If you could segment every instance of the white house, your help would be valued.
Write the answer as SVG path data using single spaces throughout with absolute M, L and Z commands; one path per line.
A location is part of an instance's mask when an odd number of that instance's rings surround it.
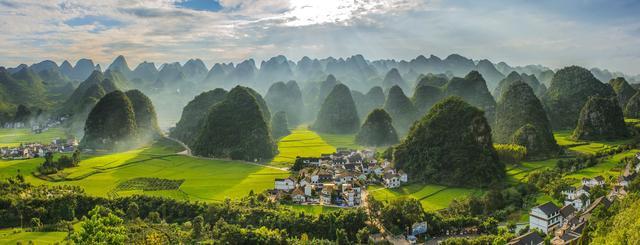
M 383 176 L 384 185 L 388 188 L 396 188 L 400 186 L 401 182 L 399 177 L 397 174 L 385 173 L 384 178 Z
M 587 178 L 583 178 L 582 180 L 582 184 L 591 188 L 597 186 L 604 186 L 605 182 L 605 181 L 604 177 L 601 176 L 597 176 L 591 179 Z
M 305 195 L 304 191 L 299 188 L 296 188 L 292 193 L 291 197 L 294 202 L 299 203 L 304 203 L 305 201 Z
M 399 177 L 401 182 L 405 183 L 408 182 L 408 176 L 404 171 L 400 170 L 398 171 L 398 175 Z
M 565 199 L 564 204 L 572 206 L 578 210 L 584 210 L 582 209 L 590 204 L 590 192 L 589 194 L 590 188 L 584 185 L 576 189 L 575 187 L 570 187 L 566 190 L 562 191 L 562 194 L 565 195 Z
M 293 190 L 295 187 L 295 183 L 291 178 L 288 178 L 284 179 L 275 179 L 275 189 L 278 190 L 282 190 L 286 191 Z
M 556 205 L 551 202 L 546 203 L 535 207 L 530 211 L 529 217 L 530 223 L 530 229 L 538 229 L 547 234 L 557 225 L 562 224 L 562 217 L 560 213 L 560 209 Z

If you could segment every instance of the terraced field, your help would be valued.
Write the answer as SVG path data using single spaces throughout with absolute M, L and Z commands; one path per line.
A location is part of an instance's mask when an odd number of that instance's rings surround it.
M 212 202 L 221 201 L 227 198 L 238 198 L 246 195 L 251 191 L 260 192 L 273 187 L 273 179 L 287 177 L 290 173 L 279 170 L 237 161 L 215 160 L 203 159 L 174 154 L 171 150 L 176 147 L 159 144 L 147 148 L 100 156 L 84 156 L 79 167 L 69 168 L 56 175 L 43 179 L 37 178 L 30 174 L 41 164 L 42 159 L 19 160 L 13 161 L 0 161 L 0 177 L 11 176 L 19 172 L 26 176 L 27 181 L 37 184 L 62 185 L 74 185 L 82 187 L 87 194 L 98 196 L 123 196 L 135 194 L 140 194 L 170 197 L 182 200 L 203 201 Z M 115 188 L 124 181 L 142 177 L 150 177 L 171 180 L 185 180 L 177 190 L 132 190 L 120 191 Z
M 0 128 L 0 147 L 5 147 L 16 146 L 22 143 L 51 143 L 52 140 L 58 138 L 67 138 L 65 132 L 60 128 L 52 128 L 42 133 L 38 134 L 32 133 L 30 129 L 20 129 Z
M 437 210 L 446 208 L 453 199 L 459 198 L 470 195 L 474 195 L 482 193 L 482 191 L 478 189 L 462 188 L 456 188 L 437 185 L 410 184 L 396 189 L 387 189 L 380 186 L 369 186 L 368 188 L 369 194 L 373 196 L 376 200 L 383 201 L 391 201 L 400 198 L 413 198 L 419 200 L 425 210 Z
M 554 136 L 558 144 L 562 146 L 568 147 L 569 150 L 580 153 L 585 154 L 594 154 L 599 151 L 607 150 L 618 145 L 625 144 L 631 142 L 631 139 L 620 140 L 612 141 L 578 141 L 571 139 L 572 131 L 568 130 L 554 132 Z

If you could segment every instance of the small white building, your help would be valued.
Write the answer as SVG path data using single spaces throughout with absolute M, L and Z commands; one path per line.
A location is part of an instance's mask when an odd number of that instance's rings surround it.
M 291 178 L 287 178 L 285 179 L 275 179 L 275 188 L 276 190 L 280 190 L 287 191 L 295 189 L 295 183 Z
M 575 187 L 570 187 L 566 190 L 562 191 L 562 193 L 565 197 L 564 205 L 569 205 L 573 206 L 576 210 L 582 210 L 590 204 L 590 192 L 589 194 L 590 188 L 584 185 L 576 189 Z
M 396 188 L 400 186 L 401 184 L 401 182 L 399 177 L 397 174 L 385 173 L 383 179 L 385 187 L 390 188 Z
M 589 179 L 591 178 L 583 178 L 582 181 L 582 185 L 592 188 L 596 186 L 604 186 L 605 182 L 605 181 L 604 177 L 600 176 L 596 176 L 596 177 Z
M 530 212 L 529 216 L 530 224 L 529 224 L 531 229 L 538 229 L 547 234 L 557 225 L 562 224 L 562 217 L 560 213 L 560 208 L 551 202 L 547 202 L 547 203 L 534 207 Z

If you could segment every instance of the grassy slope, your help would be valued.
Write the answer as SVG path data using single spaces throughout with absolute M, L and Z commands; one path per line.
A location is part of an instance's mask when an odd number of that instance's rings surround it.
M 15 229 L 16 232 L 14 234 L 14 229 L 5 229 L 0 231 L 0 244 L 17 244 L 19 241 L 23 244 L 28 244 L 29 241 L 31 241 L 35 244 L 53 244 L 61 241 L 66 237 L 67 233 L 65 232 L 30 232 L 20 231 L 19 229 Z
M 389 201 L 401 198 L 413 198 L 419 200 L 425 210 L 437 210 L 446 208 L 453 199 L 469 195 L 482 193 L 481 191 L 476 189 L 447 187 L 439 185 L 410 184 L 396 189 L 386 189 L 379 186 L 368 186 L 369 193 L 377 200 L 384 201 Z
M 12 146 L 16 146 L 22 143 L 30 143 L 34 142 L 41 143 L 51 143 L 52 140 L 58 138 L 66 138 L 66 134 L 64 133 L 63 129 L 59 128 L 52 128 L 40 134 L 33 134 L 30 129 L 18 129 L 0 128 L 0 147 Z
M 98 196 L 109 196 L 118 184 L 127 180 L 139 177 L 155 177 L 167 179 L 186 179 L 178 190 L 150 191 L 144 192 L 140 190 L 115 193 L 120 196 L 135 194 L 144 194 L 171 197 L 184 200 L 213 201 L 223 201 L 226 197 L 235 198 L 245 196 L 252 190 L 259 192 L 273 187 L 273 179 L 289 176 L 287 172 L 246 163 L 231 161 L 202 159 L 173 154 L 170 148 L 155 145 L 148 148 L 100 156 L 83 156 L 87 159 L 82 160 L 79 167 L 66 169 L 56 179 L 74 179 L 56 182 L 44 181 L 29 174 L 41 163 L 43 159 L 34 159 L 19 161 L 0 161 L 0 178 L 15 175 L 18 169 L 25 176 L 27 180 L 35 184 L 66 185 L 75 185 L 84 188 L 88 194 Z
M 271 165 L 282 167 L 288 167 L 292 165 L 297 156 L 310 157 L 318 157 L 323 153 L 331 153 L 335 152 L 336 148 L 326 142 L 316 133 L 310 130 L 304 125 L 292 130 L 290 135 L 284 137 L 279 140 L 278 145 L 279 154 L 273 159 Z

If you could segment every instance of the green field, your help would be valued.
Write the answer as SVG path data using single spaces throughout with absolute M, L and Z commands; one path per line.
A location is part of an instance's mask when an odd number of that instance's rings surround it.
M 288 206 L 293 210 L 296 211 L 303 212 L 307 214 L 311 214 L 318 215 L 322 213 L 324 213 L 336 210 L 341 208 L 334 207 L 330 207 L 318 205 L 292 205 Z
M 507 165 L 506 167 L 507 177 L 507 181 L 511 183 L 525 182 L 527 177 L 529 173 L 535 170 L 549 169 L 555 167 L 556 163 L 559 159 L 553 158 L 555 159 L 550 159 L 538 161 L 531 161 L 523 162 L 517 165 Z
M 28 244 L 30 240 L 34 244 L 52 244 L 60 242 L 67 236 L 67 232 L 26 232 L 19 229 L 4 229 L 0 231 L 0 244 L 16 244 L 19 242 L 22 244 Z
M 373 196 L 376 200 L 383 201 L 389 201 L 401 198 L 413 198 L 419 200 L 425 210 L 438 210 L 446 208 L 453 199 L 459 198 L 470 195 L 481 193 L 481 190 L 477 189 L 463 188 L 456 188 L 437 185 L 410 184 L 396 189 L 387 189 L 380 186 L 369 186 L 368 188 L 369 194 Z
M 583 178 L 592 178 L 596 176 L 601 175 L 606 179 L 610 177 L 618 177 L 621 173 L 622 169 L 617 166 L 620 161 L 625 158 L 634 156 L 636 153 L 640 152 L 639 150 L 630 150 L 632 151 L 625 152 L 603 159 L 603 161 L 592 167 L 586 168 L 565 176 L 564 178 L 572 179 L 576 185 L 579 185 L 579 181 Z
M 51 143 L 52 140 L 58 138 L 68 138 L 62 128 L 51 128 L 43 133 L 37 134 L 33 134 L 30 129 L 23 128 L 19 129 L 0 128 L 0 147 L 7 147 L 16 146 L 22 143 Z
M 324 141 L 318 134 L 308 129 L 307 126 L 304 125 L 292 130 L 291 134 L 280 139 L 278 143 L 278 147 L 279 153 L 272 161 L 271 165 L 282 167 L 288 167 L 292 165 L 297 156 L 306 157 L 318 157 L 324 153 L 332 153 L 336 151 L 336 147 L 333 146 Z
M 331 134 L 319 133 L 320 137 L 326 142 L 330 145 L 331 145 L 337 148 L 362 149 L 361 148 L 363 147 L 358 145 L 355 143 L 355 134 Z
M 571 139 L 571 136 L 573 131 L 569 130 L 562 131 L 558 131 L 554 132 L 554 137 L 559 145 L 562 146 L 568 147 L 568 150 L 584 154 L 594 154 L 599 151 L 607 150 L 618 145 L 629 143 L 632 139 L 619 140 L 611 141 L 578 141 Z
M 203 159 L 173 154 L 170 147 L 157 144 L 147 148 L 118 153 L 99 156 L 84 156 L 79 167 L 69 168 L 54 176 L 48 181 L 37 178 L 30 174 L 42 163 L 42 159 L 0 161 L 0 177 L 14 176 L 19 170 L 29 182 L 36 184 L 63 185 L 74 185 L 82 187 L 87 194 L 98 196 L 123 196 L 135 194 L 140 194 L 170 197 L 182 200 L 201 201 L 221 201 L 228 197 L 235 198 L 246 196 L 250 191 L 261 192 L 267 189 L 273 188 L 275 178 L 287 177 L 289 173 L 281 170 L 235 161 Z M 141 177 L 152 177 L 171 180 L 185 180 L 177 190 L 135 190 L 119 191 L 115 188 L 125 181 Z

